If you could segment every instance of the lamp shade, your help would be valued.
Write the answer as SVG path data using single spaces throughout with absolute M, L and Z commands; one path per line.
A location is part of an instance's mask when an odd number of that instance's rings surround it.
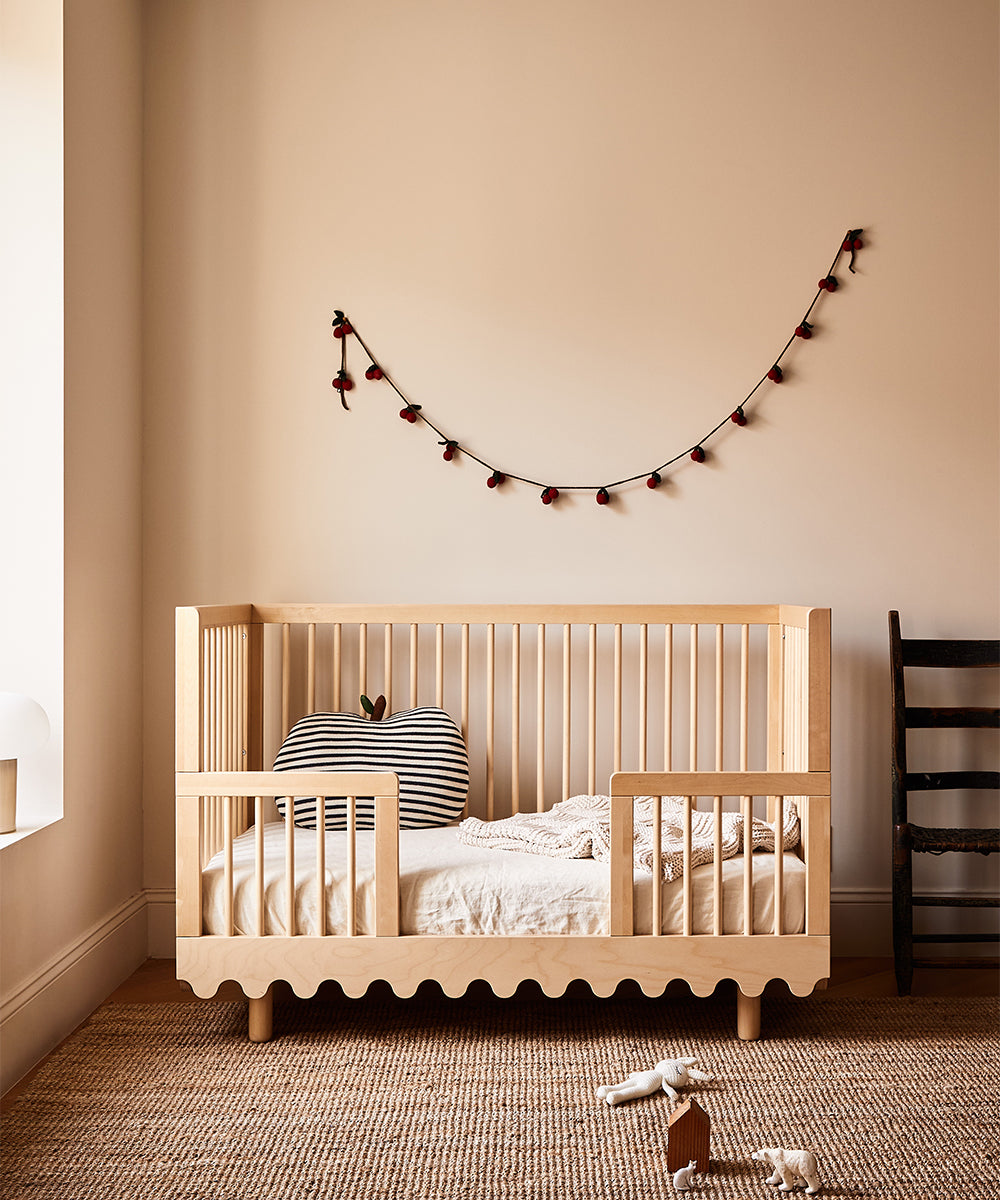
M 48 738 L 50 729 L 47 715 L 41 706 L 27 695 L 9 692 L 0 692 L 0 760 L 16 759 L 41 747 Z

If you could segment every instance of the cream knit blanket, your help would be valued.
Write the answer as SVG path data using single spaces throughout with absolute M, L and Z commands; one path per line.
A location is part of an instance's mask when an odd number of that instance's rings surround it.
M 610 798 L 602 795 L 578 795 L 558 803 L 545 813 L 529 812 L 490 822 L 471 817 L 461 821 L 458 837 L 463 844 L 564 858 L 592 857 L 603 862 L 610 861 Z M 683 873 L 684 803 L 680 797 L 662 797 L 660 861 L 664 880 L 674 880 Z M 638 797 L 635 802 L 633 850 L 635 867 L 651 874 L 655 858 L 652 797 Z M 714 813 L 693 809 L 691 866 L 714 861 Z M 744 818 L 741 812 L 721 813 L 722 859 L 730 858 L 743 851 Z M 785 850 L 798 845 L 799 823 L 794 801 L 784 804 L 782 845 Z M 775 831 L 770 823 L 754 818 L 751 830 L 752 849 L 774 851 Z

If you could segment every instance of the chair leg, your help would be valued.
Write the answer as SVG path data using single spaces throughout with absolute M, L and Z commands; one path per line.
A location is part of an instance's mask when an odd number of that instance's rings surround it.
M 912 987 L 913 965 L 912 853 L 908 840 L 908 829 L 906 825 L 897 825 L 893 831 L 892 897 L 893 942 L 895 974 L 899 996 L 909 995 Z
M 273 1033 L 273 984 L 261 998 L 249 998 L 248 1031 L 250 1042 L 261 1043 L 271 1040 Z
M 760 1037 L 761 1019 L 761 996 L 750 997 L 745 995 L 737 985 L 737 1029 L 738 1037 L 742 1040 L 756 1040 Z

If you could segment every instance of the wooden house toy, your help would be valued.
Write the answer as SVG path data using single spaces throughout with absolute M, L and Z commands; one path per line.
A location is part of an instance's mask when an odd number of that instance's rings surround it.
M 710 1116 L 694 1099 L 689 1099 L 677 1107 L 669 1118 L 668 1129 L 667 1171 L 675 1171 L 685 1166 L 692 1160 L 696 1160 L 698 1173 L 708 1172 L 709 1166 Z

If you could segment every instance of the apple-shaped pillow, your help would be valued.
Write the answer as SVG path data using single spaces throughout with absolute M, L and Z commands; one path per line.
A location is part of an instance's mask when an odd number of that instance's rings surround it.
M 399 806 L 400 828 L 412 829 L 444 825 L 461 816 L 469 788 L 468 755 L 461 731 L 449 714 L 436 707 L 421 707 L 403 711 L 379 722 L 351 713 L 318 712 L 303 717 L 290 730 L 275 759 L 274 771 L 396 772 L 399 779 Z M 346 830 L 346 797 L 325 797 L 325 829 Z M 316 829 L 316 797 L 295 799 L 294 820 L 297 826 Z M 370 830 L 374 824 L 372 797 L 357 797 L 356 827 Z M 286 815 L 287 798 L 278 798 L 277 805 L 282 818 Z

